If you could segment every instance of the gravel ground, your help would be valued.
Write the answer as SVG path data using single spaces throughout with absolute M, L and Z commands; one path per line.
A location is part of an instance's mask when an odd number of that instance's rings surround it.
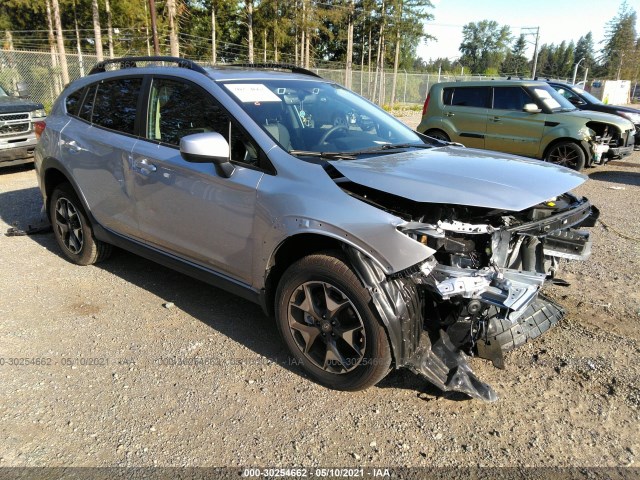
M 322 389 L 291 363 L 273 323 L 253 304 L 125 252 L 117 251 L 109 261 L 94 267 L 76 267 L 63 259 L 51 233 L 26 237 L 0 237 L 0 462 L 0 466 L 459 466 L 636 466 L 640 461 L 639 411 L 640 405 L 639 291 L 640 231 L 640 152 L 624 160 L 586 171 L 591 179 L 577 189 L 601 209 L 603 222 L 593 229 L 594 253 L 588 262 L 568 264 L 560 276 L 572 284 L 547 291 L 569 311 L 567 317 L 543 337 L 507 355 L 506 370 L 494 369 L 489 362 L 473 358 L 470 363 L 479 377 L 494 387 L 501 399 L 493 404 L 446 398 L 409 371 L 392 372 L 381 384 L 364 392 L 346 393 Z M 33 170 L 21 168 L 0 172 L 0 232 L 15 223 L 22 227 L 39 222 L 41 201 Z M 413 127 L 419 122 L 417 113 L 402 119 Z

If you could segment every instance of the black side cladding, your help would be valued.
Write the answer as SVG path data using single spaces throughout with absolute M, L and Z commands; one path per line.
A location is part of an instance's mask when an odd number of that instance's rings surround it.
M 404 366 L 418 347 L 423 329 L 424 317 L 424 301 L 415 283 L 409 278 L 387 278 L 382 269 L 356 249 L 349 247 L 344 247 L 355 272 L 368 290 L 388 333 L 396 368 Z
M 444 391 L 457 391 L 488 402 L 497 401 L 497 395 L 491 387 L 478 379 L 467 363 L 466 357 L 450 340 L 445 331 L 439 331 L 432 340 L 423 328 L 424 324 L 425 304 L 423 294 L 411 277 L 399 278 L 390 278 L 369 258 L 351 247 L 344 248 L 356 273 L 370 293 L 374 304 L 388 332 L 396 368 L 407 367 Z
M 492 402 L 498 399 L 497 394 L 489 385 L 479 380 L 466 361 L 466 357 L 451 341 L 445 331 L 441 330 L 437 339 L 432 343 L 427 332 L 423 333 L 420 346 L 407 365 L 412 371 L 427 378 L 430 382 L 443 391 L 456 391 L 487 402 Z

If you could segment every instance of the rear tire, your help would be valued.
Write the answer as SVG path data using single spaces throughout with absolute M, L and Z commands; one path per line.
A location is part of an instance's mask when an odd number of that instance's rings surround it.
M 391 353 L 388 337 L 374 310 L 370 295 L 344 260 L 336 256 L 324 253 L 307 256 L 296 262 L 287 269 L 280 280 L 276 294 L 275 309 L 277 324 L 281 335 L 294 358 L 296 364 L 300 365 L 318 382 L 330 388 L 350 391 L 361 390 L 376 384 L 386 376 L 391 367 Z
M 56 240 L 64 254 L 71 262 L 80 265 L 90 265 L 106 259 L 110 254 L 112 249 L 111 245 L 98 240 L 94 236 L 93 230 L 81 203 L 72 187 L 69 183 L 64 183 L 55 187 L 50 200 L 49 209 L 50 220 Z
M 586 161 L 584 152 L 578 144 L 570 141 L 561 141 L 551 146 L 546 155 L 545 160 L 549 162 L 579 171 L 583 170 Z
M 441 141 L 450 142 L 450 139 L 448 135 L 444 132 L 440 130 L 434 129 L 425 132 L 425 135 L 436 139 Z

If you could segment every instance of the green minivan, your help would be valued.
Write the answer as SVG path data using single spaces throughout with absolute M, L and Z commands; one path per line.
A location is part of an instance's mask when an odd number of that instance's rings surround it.
M 492 150 L 526 156 L 548 161 L 578 170 L 616 158 L 621 158 L 633 152 L 635 127 L 631 122 L 621 117 L 599 112 L 578 110 L 566 99 L 545 82 L 521 80 L 484 80 L 486 81 L 444 82 L 433 85 L 424 104 L 422 120 L 416 131 L 441 140 L 459 142 L 468 147 Z

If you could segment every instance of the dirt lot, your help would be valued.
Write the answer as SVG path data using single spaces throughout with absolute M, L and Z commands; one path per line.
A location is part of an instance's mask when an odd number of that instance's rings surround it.
M 637 466 L 640 462 L 640 332 L 640 154 L 586 172 L 591 179 L 578 189 L 600 208 L 603 222 L 593 229 L 594 247 L 590 261 L 570 264 L 560 276 L 572 284 L 547 291 L 568 310 L 567 318 L 543 337 L 508 355 L 505 371 L 477 358 L 470 361 L 479 377 L 494 387 L 501 399 L 495 404 L 446 399 L 409 371 L 394 372 L 376 387 L 357 393 L 334 392 L 318 386 L 291 363 L 274 325 L 257 306 L 120 250 L 98 267 L 77 267 L 62 259 L 52 234 L 0 238 L 0 466 L 465 466 Z M 14 169 L 0 172 L 0 229 L 39 223 L 41 200 L 32 169 Z

